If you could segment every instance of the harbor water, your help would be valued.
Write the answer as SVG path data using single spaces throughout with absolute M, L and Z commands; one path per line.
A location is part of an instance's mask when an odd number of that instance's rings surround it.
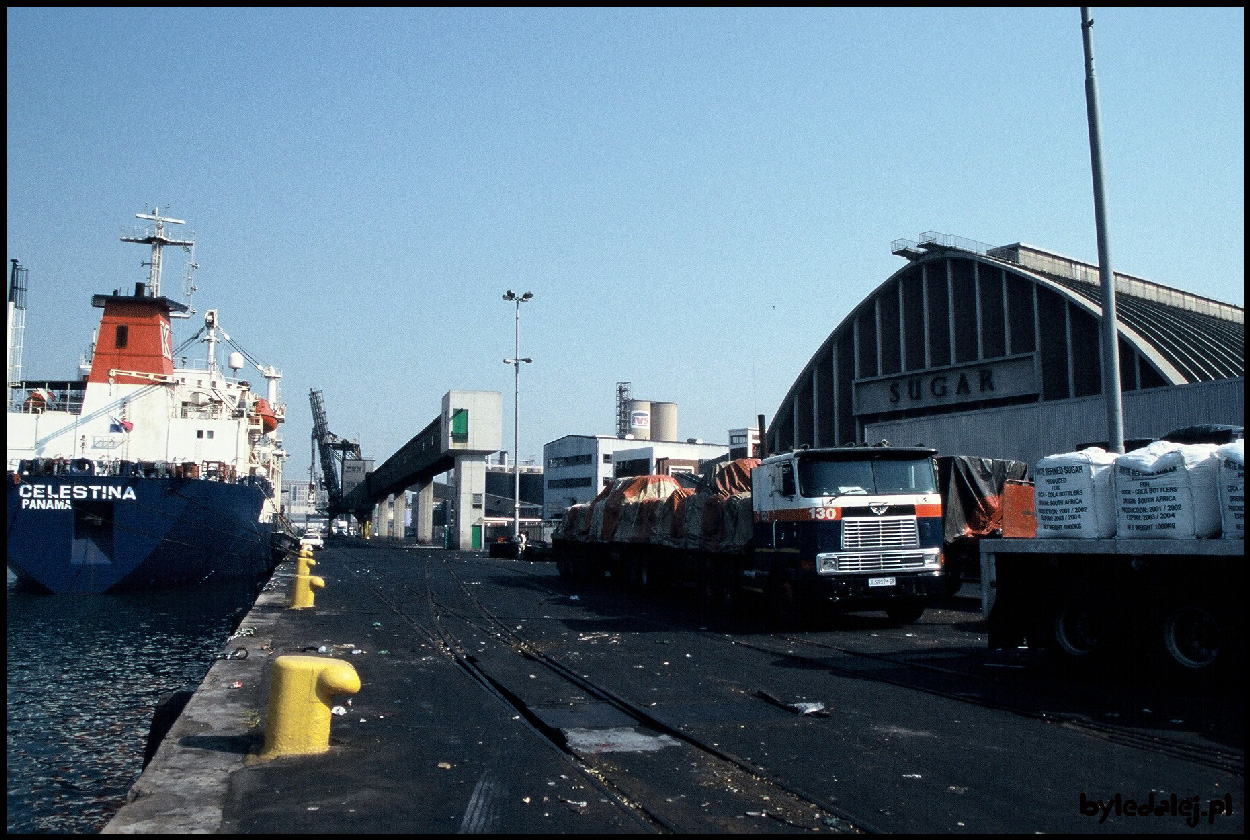
M 254 601 L 256 588 L 247 583 L 227 583 L 190 589 L 117 595 L 55 596 L 35 594 L 17 588 L 11 571 L 7 576 L 7 750 L 8 772 L 7 828 L 9 833 L 98 833 L 124 803 L 128 791 L 142 771 L 146 743 L 154 711 L 164 694 L 200 683 Z

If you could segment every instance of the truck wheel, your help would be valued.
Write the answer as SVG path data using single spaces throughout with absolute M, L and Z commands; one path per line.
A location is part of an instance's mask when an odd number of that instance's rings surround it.
M 573 576 L 575 581 L 584 584 L 594 584 L 603 578 L 603 568 L 601 562 L 594 558 L 580 557 L 573 563 Z
M 708 618 L 721 617 L 727 617 L 733 615 L 733 590 L 727 581 L 714 577 L 709 576 L 704 579 L 700 588 L 702 600 L 703 615 Z
M 650 562 L 646 559 L 640 559 L 637 563 L 634 569 L 635 576 L 634 583 L 634 587 L 638 592 L 649 594 L 655 590 L 655 585 L 654 574 Z
M 1066 601 L 1057 607 L 1051 617 L 1049 632 L 1050 637 L 1048 646 L 1052 655 L 1071 664 L 1085 664 L 1097 658 L 1107 646 L 1106 633 L 1102 615 L 1091 602 L 1082 599 Z
M 595 585 L 601 585 L 606 578 L 608 569 L 607 564 L 600 556 L 587 562 L 583 568 L 587 583 Z
M 924 613 L 926 606 L 923 602 L 907 601 L 900 601 L 888 605 L 885 609 L 886 614 L 892 622 L 905 625 L 915 623 Z
M 1168 665 L 1182 673 L 1193 674 L 1212 673 L 1221 662 L 1227 645 L 1219 618 L 1208 608 L 1192 604 L 1182 604 L 1170 608 L 1164 616 L 1162 624 L 1162 644 Z
M 627 581 L 627 588 L 631 591 L 641 591 L 645 574 L 644 570 L 645 564 L 645 560 L 636 556 L 630 559 L 627 572 L 628 576 Z
M 770 632 L 783 632 L 809 629 L 811 612 L 805 599 L 794 582 L 788 579 L 773 582 L 766 591 L 766 619 Z
M 962 587 L 962 578 L 958 570 L 947 570 L 944 576 L 944 594 L 948 597 L 952 597 L 956 596 Z

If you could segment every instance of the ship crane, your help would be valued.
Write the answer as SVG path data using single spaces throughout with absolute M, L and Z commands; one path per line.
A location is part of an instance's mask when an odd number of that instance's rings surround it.
M 342 489 L 339 477 L 343 460 L 350 458 L 359 460 L 362 456 L 359 443 L 345 440 L 330 432 L 321 391 L 314 389 L 310 393 L 310 400 L 313 417 L 312 444 L 314 449 L 313 458 L 314 462 L 319 458 L 321 465 L 328 504 L 326 512 L 327 518 L 332 519 L 340 514 L 351 512 L 344 506 Z
M 275 418 L 279 422 L 285 421 L 285 407 L 279 400 L 279 381 L 283 376 L 275 367 L 263 364 L 245 348 L 229 336 L 219 322 L 217 310 L 211 309 L 205 312 L 205 324 L 175 351 L 175 355 L 202 339 L 208 344 L 207 359 L 210 370 L 216 369 L 216 344 L 219 336 L 266 379 L 266 399 Z M 232 359 L 231 368 L 236 370 L 243 365 L 236 365 Z

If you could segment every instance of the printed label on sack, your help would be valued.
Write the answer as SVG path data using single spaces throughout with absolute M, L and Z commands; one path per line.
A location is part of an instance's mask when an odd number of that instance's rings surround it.
M 1219 472 L 1221 513 L 1223 536 L 1228 539 L 1244 539 L 1244 461 L 1231 458 L 1222 458 Z
M 1035 510 L 1036 532 L 1039 538 L 1073 537 L 1078 539 L 1114 536 L 1115 518 L 1110 483 L 1110 463 L 1099 464 L 1079 453 L 1068 456 L 1053 456 L 1038 463 L 1035 470 Z
M 1154 475 L 1143 478 L 1142 472 L 1129 468 L 1120 468 L 1117 480 L 1120 492 L 1120 535 L 1125 537 L 1154 532 L 1178 532 L 1182 518 L 1188 513 L 1187 500 L 1189 489 L 1170 482 L 1155 483 L 1164 475 L 1177 472 L 1173 467 Z M 1192 534 L 1192 517 L 1188 517 L 1188 531 Z

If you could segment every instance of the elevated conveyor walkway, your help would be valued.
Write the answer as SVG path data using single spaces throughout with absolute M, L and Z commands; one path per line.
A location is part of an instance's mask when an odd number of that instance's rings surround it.
M 501 448 L 502 398 L 498 391 L 450 391 L 442 397 L 442 413 L 345 495 L 344 502 L 360 522 L 373 521 L 373 533 L 379 537 L 403 537 L 405 490 L 414 489 L 418 497 L 412 520 L 418 541 L 427 544 L 433 536 L 433 480 L 438 475 L 453 470 L 454 521 L 448 521 L 449 547 L 470 550 L 481 549 L 485 491 L 486 457 Z

